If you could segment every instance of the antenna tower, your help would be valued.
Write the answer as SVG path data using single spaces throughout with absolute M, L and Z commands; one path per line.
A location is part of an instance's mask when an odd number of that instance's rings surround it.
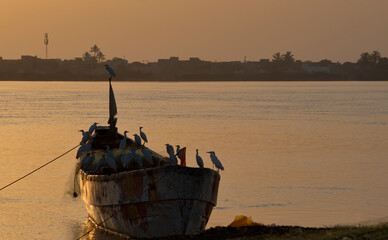
M 45 33 L 44 38 L 44 43 L 46 46 L 46 60 L 48 57 L 48 41 L 49 43 L 48 37 L 48 33 Z

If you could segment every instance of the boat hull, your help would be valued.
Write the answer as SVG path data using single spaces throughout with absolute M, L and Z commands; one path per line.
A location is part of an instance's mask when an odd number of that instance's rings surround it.
M 210 169 L 192 168 L 173 165 L 125 172 L 108 175 L 89 175 L 80 170 L 79 179 L 82 199 L 85 201 L 87 210 L 90 217 L 94 222 L 112 231 L 138 238 L 151 238 L 178 235 L 196 235 L 204 230 L 213 208 L 216 204 L 220 175 L 215 171 Z

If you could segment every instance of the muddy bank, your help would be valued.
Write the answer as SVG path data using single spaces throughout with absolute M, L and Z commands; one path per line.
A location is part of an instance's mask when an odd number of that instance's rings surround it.
M 217 227 L 211 228 L 200 234 L 195 236 L 187 236 L 163 238 L 159 238 L 158 240 L 181 240 L 185 239 L 196 240 L 275 240 L 284 240 L 288 239 L 295 240 L 309 239 L 318 240 L 384 240 L 388 239 L 388 222 L 373 225 L 363 226 L 341 226 L 322 228 L 313 228 L 293 226 L 262 225 L 247 227 Z M 99 228 L 96 229 L 94 224 L 88 222 L 82 232 L 90 232 L 86 234 L 77 233 L 75 239 L 79 239 L 80 236 L 83 235 L 82 239 L 108 240 L 129 239 L 133 239 L 126 236 L 115 234 Z
M 241 240 L 264 239 L 272 240 L 291 239 L 311 239 L 324 240 L 329 239 L 352 240 L 357 240 L 388 239 L 388 223 L 381 224 L 370 226 L 342 226 L 323 228 L 310 228 L 294 226 L 273 226 L 275 225 L 267 226 L 263 225 L 250 227 L 240 227 L 236 228 L 232 227 L 219 227 L 211 228 L 199 235 L 191 237 L 173 238 L 168 239 L 194 239 L 198 240 L 223 239 Z

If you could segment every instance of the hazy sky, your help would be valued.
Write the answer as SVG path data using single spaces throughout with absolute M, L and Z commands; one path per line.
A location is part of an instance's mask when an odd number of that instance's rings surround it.
M 22 55 L 36 55 L 44 59 L 45 53 L 43 38 L 45 32 L 49 33 L 49 58 L 62 58 L 69 59 L 80 56 L 94 44 L 98 45 L 107 58 L 124 57 L 130 61 L 154 60 L 176 56 L 185 59 L 192 57 L 199 57 L 205 60 L 243 60 L 244 56 L 253 61 L 262 58 L 270 58 L 276 52 L 292 51 L 297 59 L 317 61 L 323 59 L 330 59 L 334 61 L 356 61 L 361 52 L 379 50 L 382 56 L 388 56 L 388 1 L 383 0 L 208 0 L 75 0 L 0 0 L 0 55 L 5 59 L 18 59 Z

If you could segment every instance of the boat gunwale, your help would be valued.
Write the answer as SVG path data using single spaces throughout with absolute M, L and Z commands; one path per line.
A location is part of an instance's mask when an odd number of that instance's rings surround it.
M 129 170 L 124 171 L 116 173 L 108 174 L 90 174 L 80 169 L 80 173 L 82 177 L 89 181 L 99 181 L 97 182 L 108 181 L 118 179 L 120 179 L 129 175 L 136 176 L 141 176 L 146 175 L 148 171 L 149 172 L 162 171 L 167 168 L 175 168 L 183 170 L 194 171 L 206 171 L 213 174 L 218 175 L 218 178 L 220 178 L 220 174 L 216 171 L 212 169 L 208 168 L 189 167 L 185 166 L 175 165 L 167 165 L 163 166 L 155 167 L 145 169 Z

